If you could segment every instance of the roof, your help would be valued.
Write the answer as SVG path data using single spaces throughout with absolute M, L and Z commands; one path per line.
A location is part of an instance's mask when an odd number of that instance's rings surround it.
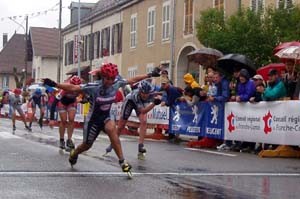
M 55 28 L 34 27 L 31 27 L 30 30 L 30 34 L 32 45 L 33 52 L 33 56 L 50 57 L 58 57 L 59 55 L 59 30 Z
M 87 23 L 90 23 L 90 20 L 97 17 L 106 16 L 114 13 L 115 12 L 110 13 L 110 12 L 115 10 L 120 9 L 125 5 L 129 3 L 132 3 L 142 1 L 140 0 L 99 0 L 92 9 L 91 12 L 81 19 L 82 26 L 83 25 Z M 75 28 L 77 27 L 77 23 L 75 24 L 70 24 L 68 25 L 64 28 L 63 32 L 67 31 L 70 29 Z
M 13 72 L 13 67 L 16 67 L 18 72 L 25 68 L 25 35 L 21 34 L 14 34 L 7 43 L 0 53 L 0 73 L 5 73 L 12 74 Z M 27 69 L 28 73 L 31 73 L 31 62 L 27 62 Z

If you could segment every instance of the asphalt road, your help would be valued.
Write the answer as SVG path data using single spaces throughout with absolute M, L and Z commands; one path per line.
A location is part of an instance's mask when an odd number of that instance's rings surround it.
M 68 164 L 68 153 L 58 149 L 58 128 L 52 129 L 45 127 L 41 131 L 35 123 L 32 134 L 26 131 L 21 122 L 17 122 L 17 130 L 14 136 L 11 132 L 11 120 L 0 118 L 0 198 L 60 198 L 153 198 L 243 198 L 247 199 L 252 198 L 299 198 L 300 168 L 300 159 L 260 158 L 254 154 L 227 152 L 221 153 L 215 150 L 195 149 L 186 148 L 185 143 L 176 144 L 165 141 L 146 140 L 145 145 L 148 152 L 145 160 L 137 160 L 137 137 L 122 136 L 121 139 L 126 159 L 133 165 L 133 179 L 129 180 L 119 167 L 116 156 L 113 152 L 107 157 L 102 156 L 109 141 L 106 135 L 101 134 L 91 150 L 80 156 L 77 163 L 73 169 Z M 75 143 L 79 144 L 82 139 L 81 130 L 76 130 L 74 136 Z

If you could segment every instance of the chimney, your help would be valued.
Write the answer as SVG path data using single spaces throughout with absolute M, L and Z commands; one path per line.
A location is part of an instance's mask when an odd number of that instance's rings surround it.
M 7 33 L 3 33 L 3 49 L 7 43 L 8 39 L 8 34 Z

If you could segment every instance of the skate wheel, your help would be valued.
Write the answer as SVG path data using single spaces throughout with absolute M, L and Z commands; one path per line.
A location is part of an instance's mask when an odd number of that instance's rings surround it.
M 133 178 L 132 172 L 130 170 L 128 173 L 127 171 L 128 178 L 131 179 Z
M 139 153 L 138 156 L 139 161 L 140 160 L 144 160 L 145 158 L 145 153 Z

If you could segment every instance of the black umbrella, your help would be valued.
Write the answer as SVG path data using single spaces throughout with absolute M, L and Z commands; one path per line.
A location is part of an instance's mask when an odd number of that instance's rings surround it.
M 256 70 L 254 65 L 252 61 L 247 57 L 245 55 L 239 54 L 228 54 L 222 57 L 217 60 L 217 67 L 223 70 L 232 74 L 233 73 L 235 68 L 240 69 L 245 68 L 243 69 L 247 69 L 251 76 L 255 75 L 256 74 Z
M 217 59 L 223 56 L 222 52 L 221 52 L 218 50 L 212 48 L 208 48 L 204 47 L 193 51 L 188 54 L 187 56 L 189 59 L 190 60 L 200 64 L 204 66 L 214 66 L 216 63 Z

